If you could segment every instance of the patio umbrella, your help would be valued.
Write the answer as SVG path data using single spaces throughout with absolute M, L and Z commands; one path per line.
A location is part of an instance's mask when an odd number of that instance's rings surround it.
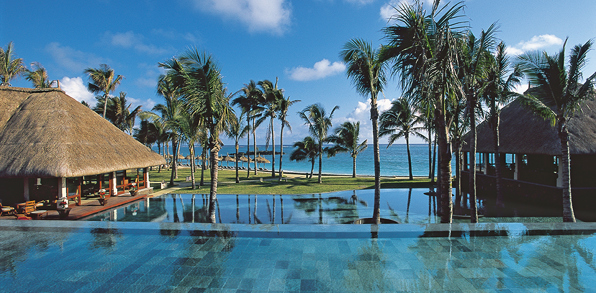
M 269 163 L 271 162 L 267 159 L 259 155 L 258 157 L 257 155 L 256 162 L 259 163 L 263 163 L 263 168 L 265 163 Z

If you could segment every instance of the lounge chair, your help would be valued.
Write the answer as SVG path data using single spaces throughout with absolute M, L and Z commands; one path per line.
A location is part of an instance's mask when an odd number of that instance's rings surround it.
M 15 209 L 13 207 L 7 206 L 3 206 L 0 202 L 1 214 L 2 215 L 14 215 Z
M 18 220 L 31 220 L 30 213 L 36 210 L 36 205 L 35 201 L 28 201 L 20 205 L 19 203 L 17 206 L 17 213 L 16 215 Z

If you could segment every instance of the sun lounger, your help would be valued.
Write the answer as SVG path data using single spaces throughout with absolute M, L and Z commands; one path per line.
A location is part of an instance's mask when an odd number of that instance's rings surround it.
M 15 211 L 16 210 L 12 207 L 8 206 L 3 206 L 0 202 L 1 214 L 2 215 L 13 215 Z

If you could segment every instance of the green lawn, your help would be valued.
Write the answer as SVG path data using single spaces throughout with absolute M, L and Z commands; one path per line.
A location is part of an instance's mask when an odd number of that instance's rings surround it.
M 327 177 L 323 177 L 323 184 L 317 183 L 317 177 L 315 174 L 312 179 L 307 179 L 303 176 L 296 178 L 287 178 L 287 182 L 285 181 L 279 182 L 277 178 L 272 179 L 270 173 L 261 172 L 257 175 L 252 174 L 248 180 L 246 177 L 246 170 L 240 172 L 240 183 L 235 183 L 235 171 L 229 170 L 220 170 L 218 173 L 218 194 L 308 194 L 360 189 L 370 189 L 374 188 L 374 177 L 360 177 L 356 178 L 331 176 Z M 428 187 L 430 183 L 429 178 L 416 178 L 413 180 L 389 178 L 381 178 L 381 188 L 393 188 Z M 183 188 L 175 192 L 179 193 L 208 193 L 210 188 L 208 184 L 210 180 L 208 169 L 204 178 L 206 185 L 199 189 Z M 150 180 L 153 182 L 160 182 L 164 180 L 169 183 L 170 171 L 164 171 L 159 173 L 156 171 L 150 171 Z M 179 170 L 179 178 L 174 182 L 185 182 L 187 176 L 191 176 L 189 168 Z M 197 187 L 200 180 L 200 171 L 196 175 Z M 264 182 L 259 182 L 261 177 Z

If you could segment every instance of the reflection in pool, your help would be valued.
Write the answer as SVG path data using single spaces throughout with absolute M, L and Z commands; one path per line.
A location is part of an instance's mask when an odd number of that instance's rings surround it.
M 349 224 L 360 218 L 372 217 L 373 211 L 374 189 L 345 191 L 321 194 L 301 195 L 235 195 L 219 194 L 216 206 L 216 218 L 218 223 L 235 224 Z M 147 199 L 107 212 L 93 216 L 88 219 L 94 221 L 207 223 L 208 194 L 169 194 Z M 437 198 L 426 194 L 429 189 L 418 188 L 414 189 L 382 189 L 381 200 L 381 217 L 394 220 L 400 223 L 439 223 Z M 539 209 L 531 206 L 509 205 L 513 217 L 501 218 L 492 217 L 489 203 L 479 199 L 479 211 L 486 216 L 480 221 L 489 222 L 535 222 L 560 221 L 560 218 L 550 218 L 558 216 L 558 209 L 554 211 Z M 470 221 L 465 219 L 455 221 L 466 222 Z

